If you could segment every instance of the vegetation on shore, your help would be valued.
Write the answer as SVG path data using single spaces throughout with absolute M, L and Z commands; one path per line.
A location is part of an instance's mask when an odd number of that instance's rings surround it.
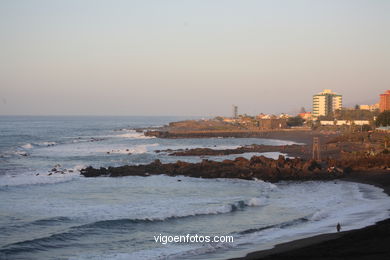
M 390 126 L 390 111 L 385 111 L 381 113 L 377 116 L 377 117 L 375 122 L 376 126 Z

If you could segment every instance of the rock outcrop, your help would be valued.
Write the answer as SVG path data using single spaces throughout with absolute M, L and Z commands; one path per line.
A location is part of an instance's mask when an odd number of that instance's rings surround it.
M 196 163 L 191 163 L 180 161 L 163 164 L 158 160 L 146 165 L 131 165 L 96 169 L 91 166 L 81 170 L 81 174 L 86 177 L 91 177 L 106 176 L 110 177 L 131 176 L 144 176 L 164 174 L 170 176 L 175 176 L 179 175 L 202 178 L 224 178 L 259 179 L 267 181 L 294 180 L 322 180 L 338 178 L 343 176 L 346 172 L 342 168 L 336 167 L 328 167 L 327 163 L 319 163 L 313 160 L 305 160 L 298 158 L 291 159 L 281 156 L 276 160 L 261 156 L 253 156 L 250 160 L 240 157 L 233 160 L 225 160 L 221 162 L 206 160 Z
M 166 152 L 171 156 L 222 156 L 234 154 L 253 153 L 275 152 L 286 153 L 288 156 L 306 158 L 311 156 L 311 152 L 310 148 L 306 145 L 299 145 L 295 144 L 291 145 L 278 145 L 280 146 L 272 145 L 261 145 L 253 144 L 251 145 L 241 146 L 237 148 L 227 149 L 222 149 L 200 148 L 187 149 L 173 150 L 170 149 L 166 150 L 156 150 L 155 153 Z

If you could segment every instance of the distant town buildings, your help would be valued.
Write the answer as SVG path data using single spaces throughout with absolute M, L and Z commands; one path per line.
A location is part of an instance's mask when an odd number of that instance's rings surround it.
M 368 125 L 370 124 L 370 121 L 368 120 L 321 120 L 320 123 L 321 126 L 336 126 L 351 125 L 355 125 L 359 126 Z
M 267 114 L 261 113 L 256 116 L 257 119 L 286 119 L 290 117 L 292 116 L 284 113 L 283 113 L 279 115 Z
M 241 128 L 241 129 L 252 130 L 263 130 L 282 129 L 287 128 L 287 120 L 290 116 L 286 114 L 275 115 L 265 114 L 262 113 L 257 116 L 250 116 L 245 114 L 243 115 L 238 115 L 237 118 L 225 117 L 221 117 L 217 119 L 225 123 L 229 123 Z
M 302 119 L 307 120 L 311 120 L 312 118 L 312 113 L 310 112 L 301 112 L 303 113 L 299 113 L 298 116 L 300 116 Z
M 281 113 L 278 117 L 278 118 L 283 119 L 287 119 L 292 116 L 289 115 L 284 113 Z
M 365 110 L 374 111 L 378 109 L 379 109 L 379 103 L 371 105 L 359 105 L 359 109 L 361 110 Z
M 332 114 L 334 111 L 342 108 L 342 95 L 337 94 L 333 92 L 329 89 L 325 89 L 324 91 L 320 93 L 313 96 L 313 111 L 312 116 L 316 118 L 320 116 L 326 116 Z
M 226 123 L 230 123 L 249 129 L 273 129 L 284 128 L 292 125 L 291 121 L 301 118 L 306 126 L 311 126 L 314 122 L 324 126 L 341 126 L 345 125 L 356 126 L 361 126 L 371 124 L 375 119 L 375 115 L 378 114 L 378 109 L 382 112 L 386 110 L 390 110 L 390 89 L 380 95 L 380 102 L 376 104 L 363 104 L 348 108 L 343 106 L 342 95 L 333 92 L 329 89 L 324 89 L 323 91 L 317 94 L 313 95 L 312 104 L 313 108 L 312 112 L 307 112 L 304 107 L 301 108 L 300 113 L 293 115 L 282 113 L 278 115 L 261 113 L 255 116 L 252 116 L 245 114 L 238 115 L 238 108 L 236 105 L 232 105 L 232 117 L 220 117 L 220 120 Z
M 261 119 L 256 122 L 258 122 L 257 125 L 259 129 L 264 130 L 279 129 L 283 129 L 287 128 L 287 120 L 282 118 L 274 118 L 276 119 L 270 118 L 272 119 Z
M 390 110 L 390 90 L 387 90 L 385 93 L 381 94 L 380 95 L 380 99 L 379 106 L 380 112 L 387 111 L 385 110 Z
M 269 115 L 267 114 L 262 113 L 258 115 L 255 117 L 258 119 L 270 119 L 272 115 Z

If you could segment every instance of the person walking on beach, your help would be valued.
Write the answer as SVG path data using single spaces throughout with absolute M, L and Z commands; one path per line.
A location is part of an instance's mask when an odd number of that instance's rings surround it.
M 340 223 L 339 222 L 336 227 L 338 233 L 339 231 L 340 233 L 341 227 Z

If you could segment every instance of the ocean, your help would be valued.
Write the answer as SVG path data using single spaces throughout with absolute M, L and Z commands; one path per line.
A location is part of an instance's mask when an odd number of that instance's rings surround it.
M 253 138 L 163 139 L 147 137 L 131 129 L 139 127 L 155 127 L 188 118 L 178 117 L 102 117 L 0 116 L 0 259 L 225 259 L 242 256 L 251 251 L 270 248 L 276 244 L 323 233 L 336 232 L 336 224 L 341 222 L 342 230 L 349 230 L 363 227 L 389 217 L 390 199 L 381 189 L 370 185 L 341 181 L 282 182 L 273 184 L 257 180 L 252 181 L 233 179 L 202 179 L 179 176 L 122 177 L 85 178 L 79 175 L 79 170 L 90 165 L 96 167 L 119 166 L 127 164 L 146 164 L 158 159 L 164 162 L 184 161 L 197 162 L 203 159 L 218 160 L 231 159 L 241 156 L 250 158 L 254 153 L 227 156 L 187 157 L 174 157 L 165 152 L 156 153 L 157 150 L 205 147 L 214 148 L 234 148 L 242 145 L 257 144 L 282 145 L 295 143 L 287 141 Z M 191 243 L 163 243 L 154 241 L 156 236 L 178 236 L 186 234 L 204 236 L 232 236 L 235 242 L 229 243 L 213 242 Z M 276 158 L 280 153 L 264 153 L 269 157 Z

